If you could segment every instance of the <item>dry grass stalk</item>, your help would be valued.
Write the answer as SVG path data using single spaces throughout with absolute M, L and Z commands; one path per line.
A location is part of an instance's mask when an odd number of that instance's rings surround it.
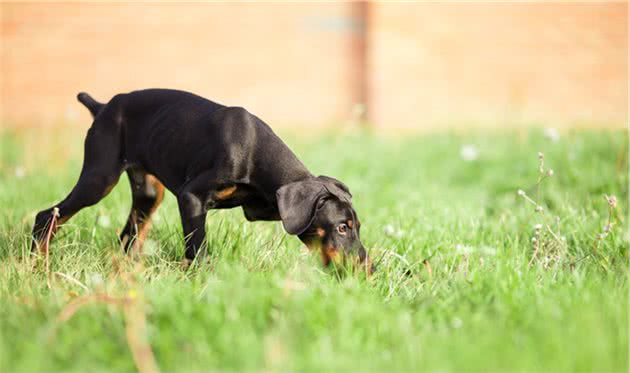
M 47 285 L 50 290 L 52 288 L 50 267 L 49 260 L 49 248 L 51 239 L 56 226 L 59 215 L 59 211 L 58 207 L 54 207 L 52 213 L 52 215 L 41 250 L 45 255 L 45 269 L 47 280 Z
M 71 318 L 80 308 L 86 305 L 93 303 L 107 304 L 117 306 L 129 301 L 129 299 L 125 298 L 118 298 L 110 296 L 106 294 L 99 293 L 97 294 L 90 294 L 80 297 L 76 298 L 66 305 L 62 310 L 56 319 L 60 322 L 65 322 Z
M 122 304 L 126 322 L 126 332 L 127 342 L 130 349 L 136 366 L 141 373 L 154 373 L 159 371 L 152 349 L 146 339 L 147 332 L 146 323 L 146 317 L 143 310 L 144 306 L 144 301 L 135 294 L 131 294 L 132 302 L 126 302 Z
M 146 320 L 146 316 L 144 312 L 144 301 L 142 293 L 140 292 L 132 273 L 126 270 L 121 262 L 114 257 L 114 266 L 123 286 L 126 290 L 125 296 L 117 297 L 104 293 L 96 293 L 90 294 L 74 299 L 62 310 L 57 318 L 58 322 L 64 322 L 68 320 L 83 306 L 94 303 L 105 304 L 121 308 L 125 319 L 125 331 L 127 343 L 138 371 L 142 373 L 153 373 L 160 372 L 152 350 L 146 339 L 147 331 Z M 141 265 L 137 263 L 133 271 L 136 272 L 141 269 Z
M 424 259 L 423 262 L 423 264 L 428 274 L 430 280 L 433 276 L 433 271 L 430 262 L 429 263 L 428 259 Z
M 533 252 L 528 264 L 530 268 L 536 261 L 541 261 L 544 268 L 548 268 L 551 264 L 559 262 L 566 253 L 566 238 L 560 234 L 560 218 L 556 216 L 557 234 L 552 228 L 551 224 L 549 223 L 550 219 L 541 203 L 541 189 L 542 183 L 545 179 L 553 176 L 555 172 L 551 169 L 545 169 L 544 158 L 544 154 L 539 151 L 538 156 L 539 163 L 538 166 L 538 177 L 535 186 L 536 190 L 536 194 L 535 198 L 528 196 L 526 192 L 520 189 L 516 193 L 528 203 L 534 205 L 534 214 L 539 214 L 543 224 L 538 223 L 534 227 L 534 233 L 531 239 Z M 617 200 L 615 196 L 610 196 L 604 195 L 608 205 L 608 218 L 602 232 L 597 234 L 593 243 L 591 252 L 582 258 L 573 261 L 569 263 L 572 267 L 578 262 L 590 256 L 602 258 L 599 249 L 601 241 L 609 235 L 615 223 L 613 218 L 615 210 L 617 206 Z M 599 263 L 605 268 L 605 264 Z
M 89 288 L 85 285 L 73 277 L 63 273 L 59 272 L 54 272 L 55 275 L 64 279 L 79 286 L 84 289 L 84 290 L 89 291 Z

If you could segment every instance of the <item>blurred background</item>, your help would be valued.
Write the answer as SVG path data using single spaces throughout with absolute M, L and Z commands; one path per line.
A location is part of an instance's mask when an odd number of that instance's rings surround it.
M 428 131 L 465 126 L 514 127 L 553 123 L 554 127 L 625 127 L 627 122 L 628 92 L 628 6 L 627 2 L 551 3 L 519 2 L 491 3 L 391 3 L 369 2 L 322 3 L 188 3 L 1 3 L 1 122 L 4 127 L 84 126 L 90 119 L 87 111 L 74 100 L 77 92 L 86 91 L 104 102 L 116 93 L 151 87 L 161 87 L 188 90 L 224 104 L 244 106 L 274 127 L 324 127 L 362 124 L 377 128 Z

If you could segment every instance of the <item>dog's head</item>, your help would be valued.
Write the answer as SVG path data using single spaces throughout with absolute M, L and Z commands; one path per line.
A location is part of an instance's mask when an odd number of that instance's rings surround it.
M 296 235 L 311 249 L 320 251 L 324 265 L 328 265 L 332 262 L 338 262 L 351 258 L 366 268 L 370 274 L 374 269 L 360 240 L 360 222 L 351 202 L 352 197 L 347 187 L 339 181 L 325 175 L 288 184 L 278 189 L 276 194 L 280 215 L 284 228 L 289 234 Z

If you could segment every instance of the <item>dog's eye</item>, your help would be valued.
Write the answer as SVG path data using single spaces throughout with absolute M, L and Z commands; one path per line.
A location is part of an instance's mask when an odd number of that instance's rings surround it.
M 343 223 L 337 226 L 337 232 L 340 234 L 345 235 L 347 232 L 348 226 L 344 223 Z

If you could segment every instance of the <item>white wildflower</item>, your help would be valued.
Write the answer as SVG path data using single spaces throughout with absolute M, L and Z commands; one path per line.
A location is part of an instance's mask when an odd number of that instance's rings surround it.
M 555 128 L 551 127 L 549 128 L 545 128 L 544 131 L 544 136 L 552 142 L 556 143 L 557 142 L 560 140 L 560 136 L 559 131 Z
M 93 273 L 93 274 L 87 276 L 87 284 L 91 287 L 93 288 L 102 286 L 104 281 L 102 275 L 98 273 Z
M 15 177 L 19 179 L 23 178 L 26 174 L 26 171 L 24 167 L 22 166 L 17 166 L 14 171 L 15 175 Z
M 484 246 L 480 248 L 480 252 L 485 255 L 491 256 L 495 256 L 497 252 L 496 248 L 487 246 Z
M 111 221 L 108 215 L 99 215 L 97 219 L 97 221 L 98 225 L 104 228 L 107 228 L 111 226 Z
M 457 244 L 455 248 L 457 253 L 459 254 L 468 255 L 474 251 L 475 250 L 471 247 L 467 245 L 459 244 Z
M 389 224 L 384 227 L 385 234 L 389 235 L 393 235 L 395 231 L 395 228 L 390 224 Z
M 468 162 L 473 161 L 475 161 L 478 157 L 479 153 L 476 147 L 473 145 L 467 144 L 469 145 L 463 145 L 460 150 L 460 156 L 463 160 Z
M 143 254 L 149 256 L 155 255 L 159 252 L 159 247 L 158 243 L 154 240 L 150 239 L 146 239 L 143 244 L 142 249 Z
M 405 232 L 402 230 L 398 228 L 395 228 L 393 225 L 389 224 L 385 226 L 384 230 L 386 235 L 391 236 L 398 238 L 400 238 L 404 236 Z

